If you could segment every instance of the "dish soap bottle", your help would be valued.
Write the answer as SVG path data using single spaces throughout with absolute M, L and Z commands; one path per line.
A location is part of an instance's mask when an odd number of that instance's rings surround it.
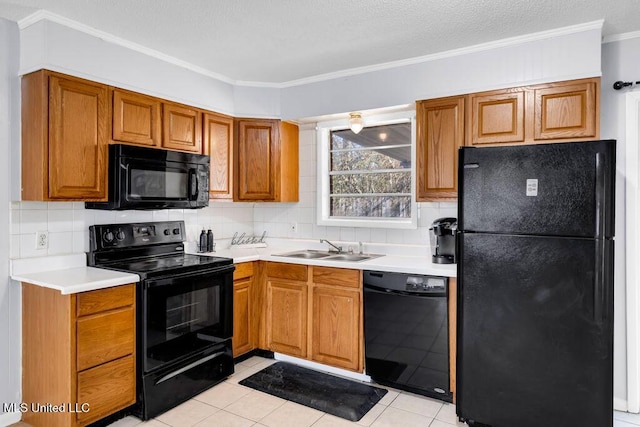
M 205 229 L 203 228 L 200 234 L 199 239 L 199 246 L 198 251 L 201 252 L 206 252 L 207 248 L 207 235 Z
M 214 236 L 211 229 L 209 229 L 207 233 L 207 243 L 206 248 L 207 246 L 207 252 L 213 252 L 214 248 Z

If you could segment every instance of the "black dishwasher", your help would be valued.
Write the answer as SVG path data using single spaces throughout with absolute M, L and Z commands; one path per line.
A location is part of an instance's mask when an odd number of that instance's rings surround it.
M 448 278 L 444 277 L 373 271 L 363 271 L 364 297 L 365 365 L 367 374 L 378 383 L 451 402 L 452 398 L 449 385 L 449 350 L 448 327 Z

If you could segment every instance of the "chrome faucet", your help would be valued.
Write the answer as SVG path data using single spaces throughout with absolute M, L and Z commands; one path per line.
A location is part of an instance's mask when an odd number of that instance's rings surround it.
M 337 246 L 331 242 L 325 239 L 320 239 L 320 243 L 326 243 L 335 248 L 337 253 L 342 253 L 343 249 L 342 247 Z M 328 252 L 332 252 L 330 248 Z

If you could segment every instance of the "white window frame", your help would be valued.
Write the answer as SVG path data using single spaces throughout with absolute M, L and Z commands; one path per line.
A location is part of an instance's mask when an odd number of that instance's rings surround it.
M 317 224 L 324 226 L 355 227 L 405 229 L 417 229 L 418 217 L 418 211 L 415 194 L 416 172 L 416 135 L 415 110 L 381 114 L 363 117 L 364 127 L 369 127 L 401 123 L 411 123 L 411 218 L 333 218 L 329 217 L 330 209 L 330 200 L 329 196 L 330 188 L 329 174 L 330 164 L 330 140 L 332 131 L 349 129 L 348 119 L 336 120 L 317 123 Z

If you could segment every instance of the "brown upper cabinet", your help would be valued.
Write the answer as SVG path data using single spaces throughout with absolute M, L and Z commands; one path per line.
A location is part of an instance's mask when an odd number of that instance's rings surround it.
M 438 201 L 457 200 L 457 151 L 460 146 L 488 146 L 592 140 L 599 138 L 599 106 L 600 78 L 585 79 L 505 89 L 438 99 L 418 101 L 416 106 L 417 126 L 417 201 Z
M 457 188 L 458 148 L 464 144 L 464 122 L 465 100 L 463 96 L 417 101 L 416 111 L 417 123 L 417 185 L 417 201 L 446 200 L 454 200 L 457 196 Z
M 468 144 L 473 146 L 491 143 L 522 143 L 525 138 L 524 124 L 525 110 L 525 91 L 519 88 L 468 95 L 470 113 L 468 117 L 467 128 Z
M 203 142 L 204 154 L 210 156 L 210 176 L 209 189 L 210 199 L 233 199 L 233 146 L 234 124 L 233 118 L 214 113 L 206 112 L 203 116 Z
M 550 140 L 565 139 L 587 140 L 599 138 L 599 121 L 600 111 L 599 106 L 600 78 L 594 78 L 581 80 L 535 86 L 532 90 L 533 96 L 529 96 L 533 101 L 533 140 L 546 142 Z
M 202 132 L 202 111 L 191 107 L 164 101 L 160 99 L 136 93 L 114 88 L 112 92 L 112 138 L 113 142 L 197 153 L 203 153 Z
M 201 112 L 194 108 L 178 104 L 170 103 L 163 103 L 163 128 L 162 137 L 163 147 L 168 149 L 198 153 L 202 153 L 202 139 Z
M 112 141 L 120 143 L 126 143 L 151 147 L 161 147 L 161 102 L 159 99 L 119 89 L 112 89 Z
M 298 127 L 294 124 L 272 119 L 244 119 L 236 119 L 236 130 L 234 140 L 234 155 L 235 159 L 234 180 L 234 201 L 240 201 L 295 202 L 299 200 L 298 181 Z
M 108 86 L 44 70 L 22 76 L 22 200 L 55 201 L 89 200 L 94 201 L 106 200 L 107 178 L 108 114 Z

